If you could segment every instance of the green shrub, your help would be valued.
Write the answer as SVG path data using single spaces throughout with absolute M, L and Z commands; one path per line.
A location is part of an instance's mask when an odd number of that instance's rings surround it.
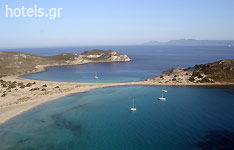
M 4 97 L 8 95 L 7 94 L 4 94 L 0 97 Z
M 46 83 L 45 85 L 42 85 L 42 87 L 47 87 Z
M 47 90 L 43 88 L 42 90 L 41 88 L 41 91 L 45 91 Z
M 200 74 L 202 73 L 198 71 L 194 71 L 192 76 L 200 78 L 204 77 Z
M 14 84 L 12 84 L 8 86 L 8 89 L 16 88 L 16 85 Z
M 198 78 L 202 78 L 203 77 L 200 72 L 199 72 L 197 76 Z
M 31 87 L 32 85 L 32 83 L 27 83 L 26 87 Z
M 195 78 L 194 77 L 190 77 L 189 80 L 190 82 L 194 82 L 195 80 Z
M 22 81 L 21 83 L 18 83 L 18 86 L 23 86 L 24 85 Z
M 39 90 L 39 88 L 37 87 L 29 90 L 32 91 Z
M 2 86 L 4 88 L 8 87 L 7 86 L 7 85 L 3 83 Z
M 21 85 L 20 88 L 24 89 L 26 86 L 25 85 Z
M 206 77 L 204 78 L 199 82 L 204 83 L 213 83 L 213 81 Z

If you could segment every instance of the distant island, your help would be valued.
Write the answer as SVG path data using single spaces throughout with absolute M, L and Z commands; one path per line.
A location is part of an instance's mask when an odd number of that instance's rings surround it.
M 151 41 L 150 41 L 146 43 L 143 44 L 145 45 L 157 45 L 174 46 L 225 46 L 230 47 L 234 46 L 234 40 L 204 40 L 188 39 L 181 39 L 177 40 L 172 40 L 167 42 Z
M 73 65 L 78 65 L 88 63 L 112 62 L 124 62 L 131 61 L 131 60 L 127 55 L 118 53 L 112 50 L 102 51 L 104 50 L 94 49 L 95 50 L 86 51 L 79 55 L 78 54 L 66 53 L 54 56 L 40 56 L 29 54 L 18 52 L 0 52 L 0 77 L 12 75 L 17 75 L 36 72 L 41 71 L 43 71 L 44 67 L 49 66 Z

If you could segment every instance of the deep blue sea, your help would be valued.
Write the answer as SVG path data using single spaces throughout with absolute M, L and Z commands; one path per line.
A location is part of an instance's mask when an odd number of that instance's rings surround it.
M 204 87 L 170 86 L 166 87 L 168 91 L 166 95 L 167 101 L 158 101 L 157 99 L 161 94 L 162 86 L 120 86 L 114 87 L 97 89 L 82 93 L 70 95 L 41 105 L 12 119 L 0 126 L 0 150 L 66 150 L 214 150 L 234 150 L 234 87 Z M 198 64 L 216 61 L 223 59 L 234 59 L 234 49 L 226 47 L 173 47 L 151 46 L 111 46 L 107 47 L 83 47 L 69 48 L 31 49 L 33 50 L 25 49 L 21 51 L 41 55 L 52 55 L 67 52 L 79 53 L 93 48 L 112 49 L 129 55 L 134 61 L 128 63 L 94 64 L 90 64 L 78 66 L 56 67 L 50 67 L 47 72 L 40 73 L 24 76 L 26 78 L 59 81 L 67 81 L 92 82 L 94 74 L 97 71 L 101 80 L 96 82 L 117 82 L 142 80 L 160 74 L 161 71 L 175 67 L 186 67 Z M 132 103 L 132 99 L 135 99 L 136 112 L 131 112 L 128 110 Z

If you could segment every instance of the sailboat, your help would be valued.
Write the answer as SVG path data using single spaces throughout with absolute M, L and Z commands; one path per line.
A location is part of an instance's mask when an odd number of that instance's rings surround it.
M 133 106 L 130 108 L 128 109 L 131 111 L 136 111 L 136 108 L 134 106 L 134 98 L 133 100 L 132 103 L 133 101 Z
M 163 94 L 164 92 L 162 88 L 162 97 L 159 97 L 158 100 L 165 101 L 166 99 Z
M 97 79 L 99 78 L 97 75 L 97 71 L 94 78 Z
M 167 91 L 169 90 L 163 89 L 161 90 L 165 93 L 169 92 Z

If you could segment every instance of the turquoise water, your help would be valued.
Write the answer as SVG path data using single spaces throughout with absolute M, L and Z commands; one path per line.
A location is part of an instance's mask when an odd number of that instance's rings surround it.
M 0 150 L 34 150 L 38 149 L 43 150 L 114 150 L 208 150 L 214 149 L 221 150 L 230 150 L 234 149 L 234 87 L 168 87 L 167 101 L 163 102 L 157 100 L 162 87 L 158 86 L 123 86 L 98 89 L 84 93 L 67 96 L 44 104 L 20 115 L 0 126 Z M 103 49 L 112 49 L 122 53 L 128 54 L 134 61 L 125 63 L 113 63 L 91 64 L 73 66 L 53 67 L 49 67 L 47 72 L 38 73 L 24 76 L 24 78 L 54 81 L 83 82 L 117 82 L 138 81 L 160 75 L 162 71 L 176 67 L 189 67 L 199 64 L 217 61 L 223 59 L 234 59 L 234 48 L 222 47 L 206 47 L 154 46 L 96 46 L 94 47 L 45 48 L 43 49 L 22 49 L 13 50 L 47 56 L 63 53 L 81 53 L 82 51 L 96 48 Z M 134 97 L 137 111 L 133 112 L 128 111 Z M 94 80 L 95 72 L 98 72 L 99 80 Z
M 60 150 L 140 150 L 186 150 L 211 149 L 211 145 L 215 145 L 220 149 L 232 149 L 234 136 L 234 88 L 228 87 L 167 87 L 169 92 L 166 95 L 167 99 L 165 102 L 156 100 L 161 94 L 161 86 L 122 86 L 116 87 L 97 89 L 84 93 L 67 96 L 54 101 L 49 102 L 20 115 L 0 126 L 0 149 L 3 150 L 7 149 L 12 150 L 34 150 L 38 149 L 43 150 L 49 150 L 53 149 Z M 127 110 L 132 105 L 132 98 L 135 99 L 136 112 L 131 112 Z
M 218 61 L 222 59 L 234 59 L 234 47 L 230 48 L 226 47 L 204 47 L 195 46 L 197 47 L 181 46 L 107 46 L 98 46 L 96 47 L 88 47 L 66 48 L 36 49 L 24 50 L 20 50 L 20 51 L 32 53 L 40 55 L 55 55 L 61 53 L 80 53 L 83 51 L 95 48 L 104 49 L 112 49 L 118 52 L 126 54 L 134 60 L 132 62 L 120 63 L 113 63 L 91 64 L 73 66 L 59 67 L 49 67 L 47 72 L 45 72 L 23 76 L 23 78 L 33 79 L 40 80 L 59 81 L 74 82 L 123 82 L 144 80 L 159 75 L 164 71 L 172 68 L 179 67 L 192 67 L 196 64 L 208 63 Z M 95 72 L 98 72 L 99 80 L 94 80 Z

